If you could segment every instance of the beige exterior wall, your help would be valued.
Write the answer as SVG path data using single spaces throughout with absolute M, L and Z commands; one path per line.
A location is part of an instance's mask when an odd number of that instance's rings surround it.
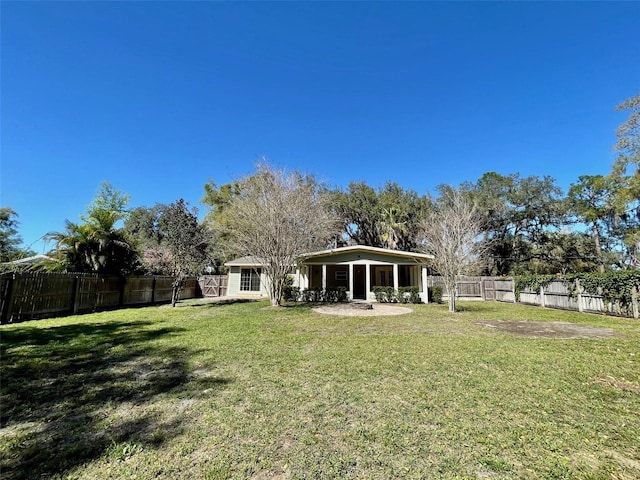
M 385 282 L 395 287 L 411 285 L 419 287 L 421 297 L 424 302 L 428 301 L 426 289 L 427 272 L 425 264 L 417 263 L 410 258 L 363 250 L 359 251 L 342 252 L 311 258 L 291 273 L 293 285 L 301 290 L 313 287 L 337 287 L 342 286 L 347 288 L 350 300 L 354 298 L 355 283 L 359 280 L 366 290 L 367 282 L 370 288 L 365 293 L 365 300 L 370 301 L 375 301 L 375 297 L 372 291 L 372 287 L 380 283 L 380 272 L 385 271 Z M 254 296 L 259 295 L 268 296 L 267 284 L 263 272 L 261 281 L 260 292 L 240 292 L 240 268 L 250 268 L 234 266 L 229 269 L 228 295 Z M 402 266 L 409 266 L 408 272 L 400 272 Z M 356 269 L 361 272 L 363 266 L 365 271 L 358 277 Z M 372 266 L 380 267 L 372 270 Z M 399 276 L 404 279 L 401 283 Z
M 249 297 L 254 296 L 267 296 L 269 295 L 264 271 L 261 272 L 260 287 L 260 291 L 240 291 L 241 268 L 253 268 L 248 266 L 244 267 L 233 266 L 229 268 L 228 279 L 227 295 L 241 296 L 245 296 Z

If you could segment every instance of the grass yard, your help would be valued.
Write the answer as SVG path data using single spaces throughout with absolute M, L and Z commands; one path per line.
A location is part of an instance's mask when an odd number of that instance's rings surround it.
M 273 310 L 264 302 L 225 305 L 194 303 L 173 309 L 160 306 L 1 326 L 1 381 L 0 478 L 5 479 L 200 479 L 337 478 L 372 479 L 640 479 L 640 321 L 496 303 L 461 303 L 465 311 L 451 315 L 444 306 L 419 305 L 408 315 L 364 318 L 320 315 L 304 305 Z M 533 338 L 518 336 L 481 323 L 496 320 L 560 321 L 613 329 L 615 337 L 585 339 Z

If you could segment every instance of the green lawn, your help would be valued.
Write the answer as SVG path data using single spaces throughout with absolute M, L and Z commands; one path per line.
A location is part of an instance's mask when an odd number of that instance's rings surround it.
M 361 479 L 421 478 L 496 479 L 640 479 L 640 321 L 497 303 L 461 303 L 464 311 L 451 316 L 445 306 L 419 305 L 409 315 L 367 318 L 322 316 L 303 306 L 273 309 L 263 302 L 222 305 L 194 303 L 176 308 L 152 307 L 1 326 L 2 421 L 0 433 L 1 479 L 75 478 L 94 479 L 356 478 Z M 614 329 L 617 337 L 600 339 L 549 339 L 520 337 L 475 323 L 499 319 L 571 322 Z

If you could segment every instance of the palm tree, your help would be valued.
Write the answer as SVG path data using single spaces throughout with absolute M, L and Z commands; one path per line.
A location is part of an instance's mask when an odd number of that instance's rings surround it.
M 127 198 L 107 183 L 103 183 L 102 189 L 83 217 L 84 223 L 78 224 L 66 220 L 64 232 L 52 232 L 46 235 L 48 239 L 54 241 L 56 245 L 54 254 L 63 263 L 64 269 L 68 271 L 101 273 L 110 274 L 124 274 L 131 273 L 137 269 L 138 263 L 137 253 L 123 230 L 115 227 L 117 222 L 124 219 L 126 215 L 124 208 Z
M 409 230 L 406 216 L 399 207 L 393 206 L 391 208 L 382 208 L 381 237 L 385 247 L 391 249 L 397 250 L 404 242 Z

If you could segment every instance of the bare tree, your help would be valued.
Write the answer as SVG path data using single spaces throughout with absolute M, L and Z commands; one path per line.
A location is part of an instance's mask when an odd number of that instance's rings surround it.
M 449 293 L 449 311 L 454 312 L 456 308 L 457 289 L 456 284 L 458 277 L 469 271 L 477 263 L 481 250 L 487 246 L 478 241 L 481 233 L 481 221 L 476 204 L 467 199 L 463 191 L 446 186 L 441 188 L 441 195 L 434 204 L 434 209 L 423 219 L 421 235 L 422 244 L 426 252 L 434 256 L 433 263 L 434 268 L 442 275 L 446 288 Z
M 313 177 L 296 172 L 290 173 L 272 168 L 266 162 L 258 165 L 256 174 L 239 181 L 238 193 L 229 204 L 222 220 L 228 233 L 228 245 L 236 254 L 252 256 L 262 261 L 272 306 L 280 305 L 287 276 L 292 272 L 297 262 L 304 258 L 304 254 L 327 246 L 329 239 L 335 235 L 337 229 L 335 220 L 329 213 L 325 193 Z

